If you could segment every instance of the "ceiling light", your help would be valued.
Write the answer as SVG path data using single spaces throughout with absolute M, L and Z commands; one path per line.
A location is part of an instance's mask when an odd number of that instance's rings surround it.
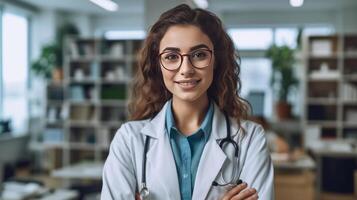
M 305 0 L 289 0 L 291 6 L 294 7 L 301 7 L 303 5 L 304 1 Z
M 208 8 L 208 1 L 206 0 L 194 0 L 194 3 L 200 8 L 204 9 Z
M 89 0 L 93 3 L 107 10 L 112 12 L 117 10 L 119 6 L 114 2 L 111 0 Z

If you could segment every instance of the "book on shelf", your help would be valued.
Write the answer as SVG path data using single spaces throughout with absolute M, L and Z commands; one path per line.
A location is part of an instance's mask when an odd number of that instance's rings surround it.
M 57 122 L 62 119 L 63 119 L 61 115 L 62 110 L 62 106 L 48 106 L 47 111 L 47 122 L 49 123 L 53 123 Z
M 313 40 L 311 44 L 311 53 L 312 55 L 317 57 L 322 56 L 320 57 L 332 56 L 333 54 L 333 46 L 332 41 L 331 41 L 327 39 L 321 39 L 317 40 Z
M 69 45 L 70 50 L 70 54 L 72 58 L 78 58 L 80 54 L 79 55 L 78 45 L 74 42 L 70 42 Z
M 93 80 L 97 80 L 99 77 L 99 65 L 97 61 L 92 61 L 90 65 L 90 73 L 91 71 L 90 75 Z
M 357 86 L 349 83 L 344 83 L 342 86 L 342 99 L 346 101 L 357 101 Z
M 97 136 L 97 141 L 100 146 L 104 147 L 108 147 L 110 142 L 110 137 L 109 139 L 110 131 L 108 128 L 106 128 L 103 127 L 99 129 Z
M 64 133 L 62 128 L 48 128 L 44 131 L 43 138 L 43 142 L 46 143 L 59 143 L 64 141 Z
M 123 58 L 124 56 L 124 48 L 122 43 L 117 43 L 113 44 L 110 48 L 110 56 L 112 57 L 119 58 Z
M 357 109 L 349 109 L 345 111 L 346 121 L 346 122 L 350 122 L 355 123 L 357 124 Z
M 85 94 L 83 86 L 71 86 L 70 89 L 70 99 L 73 101 L 84 101 L 85 99 Z
M 82 106 L 77 105 L 75 106 L 71 106 L 70 115 L 70 119 L 73 120 L 83 121 L 92 120 L 93 116 L 93 108 L 90 106 L 80 105 Z

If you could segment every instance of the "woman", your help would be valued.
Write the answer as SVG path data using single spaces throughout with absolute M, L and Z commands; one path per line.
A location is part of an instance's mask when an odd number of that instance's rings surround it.
M 248 107 L 244 100 L 237 94 L 240 88 L 239 67 L 236 61 L 234 46 L 218 18 L 210 12 L 200 9 L 192 9 L 186 5 L 179 5 L 161 15 L 149 32 L 141 52 L 139 67 L 135 78 L 130 105 L 131 120 L 120 127 L 112 142 L 109 155 L 105 163 L 103 177 L 102 199 L 139 199 L 139 192 L 142 199 L 197 199 L 251 200 L 260 198 L 268 200 L 273 199 L 273 169 L 266 143 L 263 129 L 258 125 L 246 120 Z

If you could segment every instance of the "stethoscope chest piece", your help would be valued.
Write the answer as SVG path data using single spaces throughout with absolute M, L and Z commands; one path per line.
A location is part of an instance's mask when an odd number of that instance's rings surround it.
M 149 194 L 150 194 L 148 189 L 145 184 L 143 184 L 139 193 L 140 195 L 140 199 L 143 200 L 148 200 L 149 198 Z

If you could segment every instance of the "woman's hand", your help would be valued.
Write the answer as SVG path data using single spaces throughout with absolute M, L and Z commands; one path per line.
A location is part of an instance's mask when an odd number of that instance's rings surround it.
M 258 199 L 258 195 L 257 191 L 253 188 L 248 188 L 247 184 L 246 183 L 242 183 L 234 187 L 225 194 L 221 200 L 256 200 Z
M 140 195 L 138 192 L 135 194 L 135 200 L 141 200 Z

